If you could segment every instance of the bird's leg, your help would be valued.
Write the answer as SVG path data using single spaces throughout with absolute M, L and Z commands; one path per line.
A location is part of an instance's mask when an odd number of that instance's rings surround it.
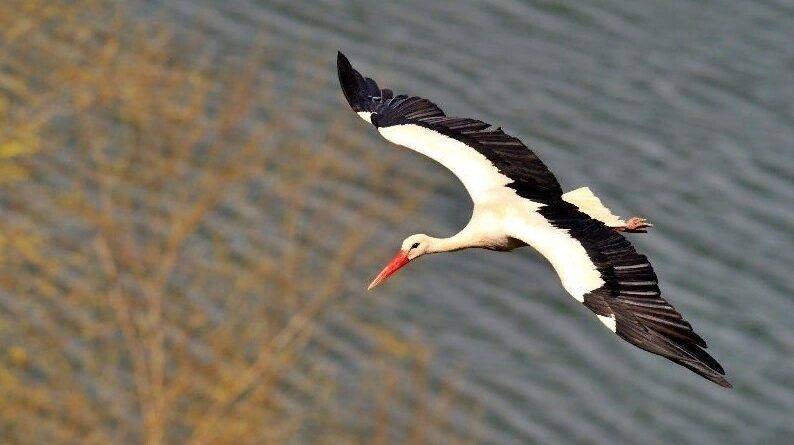
M 619 232 L 640 233 L 646 233 L 648 228 L 653 227 L 653 224 L 649 223 L 645 218 L 635 216 L 628 219 L 625 225 L 616 227 L 613 228 Z

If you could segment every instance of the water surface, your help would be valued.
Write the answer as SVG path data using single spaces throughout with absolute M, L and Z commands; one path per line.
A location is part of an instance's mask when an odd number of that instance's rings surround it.
M 439 380 L 458 374 L 457 388 L 483 408 L 482 439 L 489 443 L 616 443 L 780 443 L 794 434 L 794 305 L 792 300 L 794 139 L 794 5 L 784 1 L 529 1 L 366 2 L 220 1 L 168 1 L 160 4 L 185 29 L 201 27 L 241 52 L 263 29 L 276 58 L 261 68 L 287 80 L 296 68 L 292 61 L 296 56 L 326 60 L 315 74 L 328 80 L 328 89 L 306 98 L 318 114 L 350 113 L 334 83 L 336 50 L 343 50 L 357 67 L 393 90 L 432 98 L 449 114 L 476 117 L 501 126 L 534 148 L 568 190 L 587 184 L 619 215 L 646 215 L 656 226 L 650 234 L 630 236 L 638 249 L 652 259 L 664 294 L 708 341 L 711 353 L 724 365 L 736 389 L 728 392 L 669 362 L 633 348 L 611 335 L 591 314 L 565 294 L 547 263 L 527 248 L 512 253 L 468 252 L 434 256 L 412 266 L 373 295 L 364 296 L 364 285 L 380 264 L 349 271 L 350 289 L 361 289 L 358 316 L 425 339 L 435 351 L 431 372 Z M 386 260 L 404 236 L 418 232 L 447 236 L 464 225 L 471 209 L 466 195 L 453 176 L 429 160 L 403 152 L 398 157 L 409 174 L 436 178 L 439 185 L 419 214 L 369 247 Z M 338 346 L 337 357 L 353 354 L 363 339 L 349 334 Z M 372 151 L 385 153 L 398 149 L 372 135 Z M 329 329 L 343 329 L 344 319 L 331 318 Z M 350 365 L 350 386 L 356 386 L 355 365 Z M 362 124 L 355 131 L 374 133 Z

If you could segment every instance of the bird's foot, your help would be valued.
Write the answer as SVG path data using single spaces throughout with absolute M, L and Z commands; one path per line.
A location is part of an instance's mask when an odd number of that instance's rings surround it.
M 614 229 L 621 232 L 638 233 L 646 233 L 648 228 L 653 227 L 653 224 L 649 223 L 645 218 L 635 216 L 628 219 L 625 225 L 617 227 Z

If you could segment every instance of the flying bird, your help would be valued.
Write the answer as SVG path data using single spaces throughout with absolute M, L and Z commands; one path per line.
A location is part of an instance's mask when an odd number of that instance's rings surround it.
M 418 233 L 407 237 L 393 260 L 376 276 L 369 288 L 379 285 L 408 263 L 424 255 L 473 248 L 507 251 L 524 246 L 531 246 L 550 262 L 567 292 L 595 314 L 608 329 L 635 346 L 668 359 L 723 387 L 730 388 L 723 367 L 705 351 L 706 343 L 676 309 L 661 296 L 656 274 L 646 256 L 639 253 L 620 232 L 643 232 L 652 225 L 638 216 L 625 221 L 614 215 L 586 186 L 564 194 L 557 179 L 535 153 L 516 138 L 480 120 L 448 116 L 433 102 L 417 96 L 397 95 L 356 71 L 340 51 L 337 58 L 338 76 L 345 98 L 354 111 L 389 141 L 423 154 L 446 167 L 462 182 L 473 202 L 473 212 L 468 224 L 454 236 L 441 239 Z

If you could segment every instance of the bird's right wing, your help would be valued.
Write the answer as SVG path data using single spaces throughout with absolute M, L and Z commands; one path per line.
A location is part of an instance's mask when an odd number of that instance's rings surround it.
M 474 119 L 447 116 L 437 105 L 427 99 L 402 95 L 395 96 L 391 90 L 380 88 L 374 80 L 363 76 L 353 68 L 345 56 L 339 52 L 337 60 L 339 78 L 345 97 L 353 110 L 366 121 L 374 125 L 385 139 L 409 148 L 436 160 L 454 173 L 461 181 L 475 202 L 489 197 L 492 193 L 512 189 L 517 195 L 539 202 L 559 199 L 563 192 L 556 178 L 536 155 L 518 139 L 507 134 L 500 128 L 492 128 L 490 124 Z
M 661 296 L 656 274 L 646 256 L 638 253 L 625 237 L 613 229 L 581 212 L 575 205 L 561 200 L 555 203 L 548 203 L 537 210 L 534 219 L 515 219 L 510 234 L 536 249 L 551 262 L 567 291 L 596 314 L 605 325 L 623 339 L 638 347 L 671 360 L 724 387 L 731 387 L 720 364 L 705 351 L 706 343 L 692 328 L 689 322 L 667 301 Z

